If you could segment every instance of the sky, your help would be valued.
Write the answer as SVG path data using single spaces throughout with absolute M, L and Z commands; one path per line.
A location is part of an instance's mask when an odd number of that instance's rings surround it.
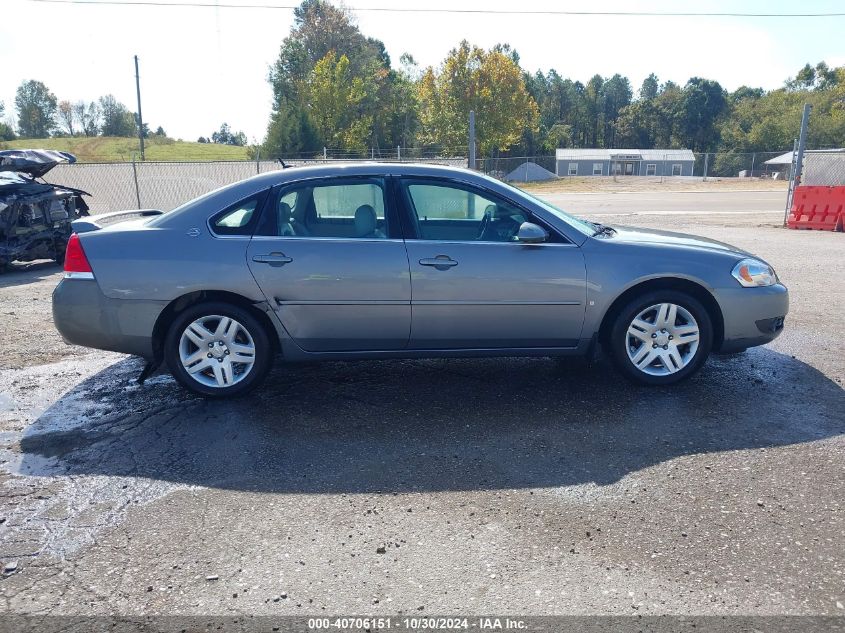
M 844 18 L 773 18 L 508 15 L 380 12 L 360 10 L 377 7 L 546 10 L 789 13 L 845 12 L 843 0 L 745 0 L 740 3 L 729 0 L 653 0 L 649 2 L 576 0 L 346 0 L 364 34 L 383 40 L 395 66 L 403 53 L 410 52 L 421 66 L 438 65 L 462 38 L 486 48 L 505 41 L 519 52 L 522 66 L 530 71 L 556 69 L 562 76 L 586 82 L 593 74 L 628 76 L 635 91 L 650 72 L 683 85 L 691 75 L 718 80 L 728 91 L 743 85 L 775 89 L 805 64 L 825 60 L 830 66 L 845 65 Z M 144 120 L 154 129 L 161 124 L 170 137 L 192 140 L 212 134 L 224 121 L 245 132 L 250 142 L 261 142 L 269 119 L 272 95 L 266 75 L 294 21 L 292 9 L 54 4 L 25 0 L 0 0 L 0 101 L 5 102 L 7 118 L 12 118 L 15 90 L 24 79 L 42 80 L 60 100 L 93 100 L 109 92 L 134 111 L 136 107 L 133 55 L 139 55 Z M 295 4 L 297 0 L 219 0 L 228 4 Z M 215 0 L 193 0 L 214 5 Z

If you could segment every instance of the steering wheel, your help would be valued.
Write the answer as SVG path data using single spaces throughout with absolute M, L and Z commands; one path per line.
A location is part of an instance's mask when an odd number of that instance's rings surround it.
M 491 215 L 489 212 L 485 212 L 480 224 L 478 234 L 475 240 L 483 240 L 484 236 L 491 221 Z

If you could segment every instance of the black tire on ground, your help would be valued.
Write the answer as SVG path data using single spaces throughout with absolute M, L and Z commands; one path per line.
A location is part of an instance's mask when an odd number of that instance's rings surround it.
M 55 254 L 54 261 L 61 266 L 64 265 L 65 258 L 66 254 L 66 242 L 63 244 L 56 244 L 55 249 Z
M 684 292 L 671 290 L 659 290 L 646 293 L 635 298 L 622 308 L 614 321 L 608 342 L 610 355 L 617 369 L 627 378 L 636 383 L 655 386 L 675 384 L 689 378 L 700 369 L 710 354 L 713 342 L 713 332 L 712 321 L 708 312 L 698 300 Z M 635 317 L 641 312 L 651 306 L 663 303 L 671 303 L 685 308 L 696 320 L 699 328 L 699 345 L 694 355 L 684 367 L 676 372 L 664 375 L 651 375 L 637 368 L 628 356 L 628 329 Z
M 266 377 L 272 366 L 274 351 L 274 347 L 265 328 L 248 309 L 233 304 L 222 302 L 208 302 L 192 306 L 177 315 L 171 324 L 164 341 L 164 357 L 173 376 L 183 387 L 192 392 L 208 398 L 227 398 L 245 395 L 260 385 Z M 231 318 L 240 323 L 249 333 L 255 346 L 255 360 L 249 373 L 240 381 L 225 387 L 213 387 L 205 385 L 193 378 L 183 366 L 179 354 L 180 339 L 186 327 L 197 319 L 211 315 L 217 315 Z

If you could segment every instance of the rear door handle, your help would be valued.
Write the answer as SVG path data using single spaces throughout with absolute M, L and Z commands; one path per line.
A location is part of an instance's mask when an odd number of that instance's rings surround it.
M 258 255 L 254 255 L 251 260 L 258 263 L 264 263 L 276 266 L 281 266 L 294 261 L 291 257 L 286 256 L 282 253 L 269 253 L 271 254 Z
M 419 260 L 419 264 L 423 266 L 429 266 L 434 267 L 439 270 L 446 270 L 451 267 L 458 265 L 458 262 L 445 255 L 439 255 L 434 258 L 424 258 Z

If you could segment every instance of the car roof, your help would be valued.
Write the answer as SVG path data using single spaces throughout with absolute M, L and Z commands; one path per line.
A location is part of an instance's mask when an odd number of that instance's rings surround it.
M 452 177 L 459 176 L 474 179 L 486 179 L 478 173 L 466 168 L 456 167 L 448 165 L 396 162 L 360 161 L 362 162 L 338 162 L 288 167 L 254 176 L 248 180 L 255 182 L 266 182 L 270 184 L 275 184 L 302 179 L 324 177 L 380 175 L 408 175 L 442 177 Z

